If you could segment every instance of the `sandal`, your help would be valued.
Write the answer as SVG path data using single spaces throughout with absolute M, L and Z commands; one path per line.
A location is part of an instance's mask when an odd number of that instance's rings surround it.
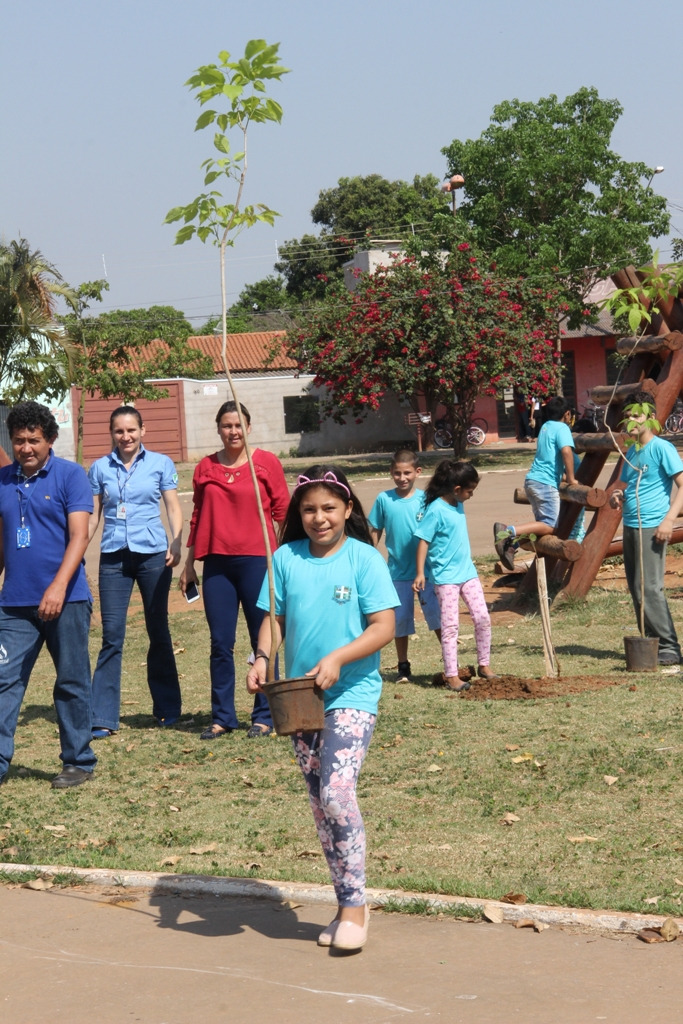
M 108 738 L 115 734 L 114 733 L 115 730 L 103 727 L 93 727 L 91 734 L 92 741 L 93 740 Z
M 488 680 L 492 680 L 500 678 L 499 674 L 491 672 L 484 672 L 482 668 L 487 668 L 490 666 L 478 666 L 477 673 L 480 678 Z
M 247 738 L 264 738 L 274 733 L 273 727 L 269 726 L 264 723 L 253 723 L 247 733 Z
M 468 681 L 462 681 L 459 686 L 455 686 L 450 684 L 444 676 L 444 684 L 446 688 L 452 692 L 460 693 L 469 690 L 471 687 L 471 683 Z

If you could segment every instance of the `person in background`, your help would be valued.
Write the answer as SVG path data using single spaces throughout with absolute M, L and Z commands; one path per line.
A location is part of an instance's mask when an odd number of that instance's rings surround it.
M 95 502 L 95 512 L 90 525 L 91 539 L 104 516 L 99 569 L 99 592 L 102 622 L 102 643 L 93 678 L 93 739 L 109 738 L 119 727 L 122 661 L 128 610 L 134 584 L 138 585 L 142 599 L 149 644 L 147 655 L 147 681 L 152 700 L 152 713 L 159 726 L 168 727 L 178 722 L 181 712 L 181 693 L 168 621 L 168 600 L 173 568 L 181 559 L 182 513 L 177 494 L 178 479 L 174 464 L 168 456 L 147 450 L 142 443 L 145 429 L 139 410 L 125 405 L 114 410 L 109 420 L 113 451 L 94 462 L 88 473 Z M 161 500 L 165 506 L 171 533 L 170 543 L 159 514 Z
M 265 545 L 243 435 L 235 401 L 226 401 L 216 415 L 217 429 L 223 448 L 199 461 L 193 478 L 194 498 L 187 557 L 179 582 L 184 593 L 190 583 L 198 583 L 195 560 L 204 561 L 203 579 L 204 605 L 211 637 L 210 662 L 212 721 L 201 733 L 201 740 L 212 740 L 231 733 L 239 728 L 235 707 L 235 674 L 234 649 L 240 604 L 246 619 L 252 646 L 255 652 L 262 615 L 256 604 L 266 570 Z M 252 452 L 271 548 L 275 551 L 276 541 L 273 523 L 283 522 L 289 502 L 289 493 L 281 464 L 274 454 L 255 448 Z M 266 697 L 258 691 L 255 698 L 248 738 L 261 738 L 272 733 L 272 720 Z M 240 407 L 250 433 L 251 418 L 247 408 Z
M 395 643 L 398 659 L 398 684 L 411 680 L 411 667 L 408 657 L 409 637 L 415 633 L 414 617 L 415 593 L 413 588 L 416 566 L 417 539 L 413 532 L 425 513 L 424 492 L 415 485 L 422 471 L 417 452 L 404 448 L 396 451 L 392 459 L 390 471 L 395 483 L 395 488 L 380 493 L 375 501 L 368 517 L 374 541 L 377 545 L 385 531 L 389 571 L 401 603 L 396 615 Z M 428 581 L 418 596 L 428 628 L 435 631 L 440 641 L 440 611 L 433 584 Z
M 55 666 L 54 698 L 63 767 L 50 783 L 54 789 L 72 788 L 91 780 L 97 760 L 91 746 L 91 682 L 88 641 L 92 604 L 83 559 L 88 543 L 88 526 L 94 503 L 83 467 L 53 455 L 52 448 L 60 430 L 48 407 L 32 401 L 17 404 L 6 418 L 15 461 L 0 470 L 0 571 L 5 570 L 0 600 L 0 785 L 5 782 L 14 750 L 14 736 L 22 701 L 40 651 L 45 643 Z
M 479 475 L 471 462 L 444 460 L 438 464 L 425 492 L 426 514 L 416 526 L 415 534 L 418 539 L 414 588 L 418 594 L 424 589 L 427 573 L 433 581 L 441 613 L 441 642 L 444 665 L 442 684 L 457 692 L 470 689 L 470 682 L 459 680 L 458 671 L 459 599 L 463 600 L 467 607 L 474 626 L 479 678 L 496 679 L 496 674 L 490 669 L 491 623 L 482 586 L 472 559 L 463 503 L 471 499 L 479 482 Z

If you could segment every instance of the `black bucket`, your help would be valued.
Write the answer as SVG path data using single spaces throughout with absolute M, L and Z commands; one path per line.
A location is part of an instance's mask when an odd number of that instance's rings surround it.
M 624 636 L 624 642 L 627 672 L 649 672 L 656 671 L 658 666 L 658 657 L 659 637 Z

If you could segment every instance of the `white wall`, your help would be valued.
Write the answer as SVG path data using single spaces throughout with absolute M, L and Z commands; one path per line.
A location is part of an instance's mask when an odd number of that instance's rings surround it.
M 370 414 L 363 423 L 357 425 L 349 415 L 344 426 L 329 420 L 322 422 L 320 431 L 302 434 L 285 432 L 283 397 L 306 395 L 313 377 L 303 375 L 299 377 L 237 378 L 235 382 L 240 401 L 250 412 L 252 421 L 251 444 L 277 454 L 307 454 L 343 454 L 378 446 L 390 446 L 409 441 L 415 444 L 415 435 L 404 425 L 404 415 L 411 410 L 402 408 L 393 396 L 386 399 L 379 412 Z M 218 445 L 215 420 L 216 413 L 223 402 L 232 398 L 226 380 L 208 381 L 184 380 L 184 391 L 187 446 L 189 459 L 194 460 L 216 450 Z

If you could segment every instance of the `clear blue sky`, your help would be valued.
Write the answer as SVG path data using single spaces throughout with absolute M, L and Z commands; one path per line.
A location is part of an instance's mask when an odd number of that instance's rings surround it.
M 213 62 L 222 48 L 239 57 L 250 37 L 281 43 L 280 58 L 293 71 L 271 90 L 285 110 L 282 125 L 257 126 L 252 133 L 246 202 L 263 202 L 282 213 L 274 228 L 260 226 L 242 235 L 228 256 L 230 302 L 246 284 L 272 273 L 276 243 L 316 231 L 309 214 L 320 190 L 334 186 L 339 177 L 377 173 L 393 180 L 431 172 L 442 178 L 446 169 L 440 150 L 454 138 L 477 138 L 487 126 L 493 106 L 504 99 L 536 100 L 553 92 L 561 98 L 583 86 L 596 86 L 603 98 L 617 98 L 625 109 L 611 142 L 621 157 L 667 168 L 653 184 L 671 202 L 683 208 L 683 146 L 678 110 L 683 74 L 675 49 L 680 21 L 680 2 L 661 0 L 654 8 L 636 0 L 534 0 L 421 1 L 246 0 L 241 4 L 215 0 L 120 0 L 106 5 L 94 0 L 35 0 L 31 5 L 5 5 L 0 44 L 0 233 L 6 241 L 21 235 L 55 264 L 72 285 L 106 275 L 111 287 L 102 309 L 169 304 L 183 310 L 196 326 L 221 308 L 217 252 L 195 241 L 175 248 L 173 227 L 162 224 L 168 208 L 187 202 L 202 190 L 199 163 L 212 152 L 210 133 L 192 132 L 199 108 L 183 84 L 198 65 Z M 683 212 L 674 208 L 672 234 L 683 236 Z

